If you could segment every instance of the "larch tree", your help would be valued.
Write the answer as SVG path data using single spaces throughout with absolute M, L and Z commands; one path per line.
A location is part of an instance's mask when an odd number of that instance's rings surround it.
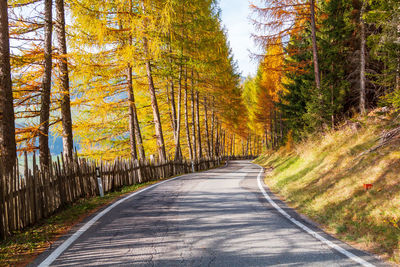
M 58 43 L 59 61 L 59 70 L 60 72 L 59 76 L 61 87 L 60 85 L 61 97 L 61 107 L 62 129 L 63 153 L 66 159 L 71 163 L 73 159 L 73 134 L 72 127 L 71 104 L 70 98 L 69 77 L 67 54 L 66 32 L 65 29 L 65 13 L 64 0 L 55 0 L 56 14 L 56 30 Z
M 51 91 L 52 62 L 52 33 L 53 29 L 52 12 L 52 0 L 45 0 L 44 3 L 44 73 L 42 83 L 40 116 L 39 137 L 40 164 L 42 168 L 48 168 L 50 164 L 49 134 L 50 107 L 51 103 L 50 101 Z
M 133 40 L 136 29 L 134 28 L 139 12 L 132 4 L 128 5 L 121 2 L 110 3 L 106 5 L 100 1 L 96 2 L 91 1 L 72 6 L 72 13 L 74 17 L 73 28 L 76 33 L 73 39 L 74 47 L 88 46 L 88 51 L 74 52 L 74 60 L 77 64 L 85 66 L 87 70 L 74 68 L 75 77 L 79 77 L 76 83 L 83 94 L 87 96 L 88 105 L 100 108 L 96 110 L 87 109 L 86 115 L 98 117 L 92 121 L 98 123 L 97 130 L 87 135 L 85 126 L 86 116 L 79 118 L 77 122 L 77 130 L 81 136 L 87 136 L 83 139 L 93 143 L 96 134 L 100 141 L 118 154 L 122 155 L 128 145 L 132 159 L 136 159 L 138 154 L 140 158 L 145 159 L 145 151 L 137 111 L 137 105 L 134 90 L 137 78 L 133 75 L 137 71 L 136 56 L 136 45 Z M 116 117 L 110 112 L 112 109 L 121 114 L 127 110 L 127 115 Z M 96 26 L 81 28 L 81 25 L 90 25 L 94 21 L 98 22 Z M 128 131 L 129 142 L 122 137 Z M 108 129 L 113 123 L 115 128 L 113 132 Z M 95 145 L 91 148 L 97 150 L 101 148 Z M 103 123 L 112 120 L 108 125 Z M 101 137 L 104 133 L 108 138 Z M 99 114 L 104 114 L 101 120 Z M 88 154 L 94 151 L 88 149 Z M 105 56 L 109 60 L 102 60 Z M 103 90 L 108 83 L 107 90 Z M 81 80 L 88 81 L 82 84 Z M 98 95 L 95 98 L 92 94 Z
M 254 35 L 255 40 L 260 46 L 263 49 L 269 46 L 287 44 L 292 36 L 295 36 L 299 34 L 304 30 L 307 23 L 309 22 L 311 26 L 312 44 L 314 72 L 315 85 L 318 91 L 321 91 L 320 73 L 319 68 L 318 55 L 317 38 L 316 34 L 317 30 L 316 22 L 315 7 L 316 4 L 314 0 L 304 1 L 295 0 L 281 1 L 274 0 L 272 1 L 261 1 L 265 6 L 261 6 L 251 5 L 256 17 L 253 21 L 255 28 L 259 31 L 259 35 Z M 291 51 L 292 53 L 296 51 Z
M 315 82 L 317 90 L 320 91 L 321 89 L 320 74 L 318 57 L 318 53 L 317 40 L 316 33 L 317 29 L 315 19 L 315 2 L 314 0 L 310 0 L 310 19 L 311 23 L 312 39 L 313 60 Z
M 143 12 L 143 26 L 144 30 L 143 34 L 143 42 L 144 58 L 145 62 L 148 86 L 149 91 L 151 99 L 151 105 L 153 112 L 153 118 L 155 130 L 155 136 L 157 141 L 158 153 L 159 158 L 163 163 L 166 159 L 166 152 L 164 139 L 161 121 L 160 115 L 154 82 L 153 78 L 152 65 L 152 54 L 150 50 L 151 41 L 153 40 L 149 39 L 150 28 L 149 15 L 155 15 L 159 10 L 154 10 L 151 5 L 152 1 L 143 0 L 142 6 Z M 151 21 L 152 27 L 157 27 L 157 15 L 155 19 Z
M 359 106 L 361 114 L 365 115 L 366 111 L 366 85 L 365 87 L 366 79 L 366 27 L 364 19 L 364 16 L 366 12 L 366 1 L 364 0 L 360 0 L 362 1 L 362 5 L 360 13 L 360 102 Z
M 17 146 L 17 150 L 22 151 L 33 152 L 37 150 L 37 138 L 39 134 L 40 120 L 40 100 L 44 69 L 43 66 L 44 55 L 43 50 L 43 1 L 38 2 L 33 1 L 25 1 L 20 4 L 13 3 L 9 5 L 9 23 L 10 39 L 13 44 L 11 52 L 11 70 L 13 78 L 13 93 L 15 105 L 15 135 Z M 28 10 L 32 12 L 25 12 Z
M 0 56 L 1 60 L 0 67 L 0 160 L 4 171 L 8 172 L 12 170 L 16 160 L 16 148 L 15 133 L 14 114 L 11 75 L 10 60 L 10 47 L 8 23 L 8 5 L 7 1 L 0 1 Z
M 168 154 L 175 154 L 175 159 L 191 155 L 193 159 L 215 150 L 217 138 L 221 147 L 218 151 L 223 151 L 223 130 L 216 131 L 217 126 L 238 124 L 239 119 L 234 116 L 242 112 L 231 112 L 232 108 L 225 100 L 238 107 L 238 103 L 232 101 L 232 95 L 236 95 L 235 101 L 241 98 L 238 89 L 239 78 L 234 69 L 232 59 L 224 60 L 225 56 L 231 56 L 218 16 L 218 11 L 213 1 L 140 1 L 129 6 L 123 1 L 107 2 L 79 0 L 71 0 L 70 6 L 72 21 L 69 37 L 72 51 L 68 53 L 72 91 L 75 96 L 71 104 L 79 110 L 78 116 L 74 117 L 74 133 L 80 140 L 80 155 L 110 160 L 117 156 L 136 158 L 138 153 L 141 159 L 140 147 L 146 148 L 148 154 L 158 153 L 160 159 Z M 211 111 L 211 133 L 207 129 L 209 112 L 202 107 L 209 102 Z M 181 131 L 181 123 L 187 124 L 186 131 Z M 190 139 L 181 137 L 189 133 Z M 159 146 L 161 137 L 165 145 Z M 208 139 L 212 148 L 208 149 Z M 222 95 L 224 99 L 216 101 Z M 233 114 L 221 114 L 228 111 Z M 237 130 L 236 126 L 231 130 Z M 224 107 L 220 108 L 222 102 Z

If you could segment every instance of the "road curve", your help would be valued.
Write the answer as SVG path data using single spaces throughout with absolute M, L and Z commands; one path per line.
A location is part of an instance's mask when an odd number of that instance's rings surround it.
M 265 198 L 257 185 L 257 178 L 261 168 L 247 161 L 230 161 L 228 166 L 204 172 L 185 175 L 177 179 L 161 184 L 134 196 L 114 207 L 87 229 L 69 246 L 53 261 L 50 266 L 230 266 L 360 266 L 357 262 L 334 250 L 301 229 L 279 213 Z M 292 217 L 328 240 L 372 265 L 383 266 L 377 259 L 368 254 L 353 248 L 334 239 L 314 226 L 309 224 L 276 198 L 265 188 L 267 192 L 276 203 Z M 70 236 L 66 236 L 35 260 L 30 266 L 39 266 Z M 78 227 L 80 227 L 92 219 L 94 215 Z

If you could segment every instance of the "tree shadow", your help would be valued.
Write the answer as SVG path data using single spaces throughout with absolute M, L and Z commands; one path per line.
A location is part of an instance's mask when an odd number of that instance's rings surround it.
M 279 265 L 283 266 L 336 265 L 339 261 L 342 266 L 353 266 L 357 264 L 325 247 L 313 237 L 303 232 L 281 216 L 260 204 L 260 193 L 256 186 L 257 166 L 248 164 L 246 168 L 239 164 L 233 164 L 232 168 L 225 168 L 225 174 L 214 170 L 172 181 L 147 191 L 117 206 L 93 225 L 54 262 L 53 266 L 224 266 L 266 266 Z M 217 173 L 222 176 L 213 179 Z M 243 183 L 249 184 L 245 189 Z

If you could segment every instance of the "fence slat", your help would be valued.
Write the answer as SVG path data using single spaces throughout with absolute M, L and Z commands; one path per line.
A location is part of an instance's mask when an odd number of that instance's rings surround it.
M 39 169 L 36 160 L 36 153 L 33 153 L 32 169 L 29 168 L 27 152 L 24 152 L 24 163 L 23 176 L 20 175 L 17 164 L 11 174 L 6 175 L 0 167 L 0 239 L 4 239 L 15 230 L 20 230 L 37 222 L 81 198 L 95 196 L 99 194 L 95 168 L 99 165 L 104 192 L 120 190 L 124 186 L 156 180 L 192 172 L 192 162 L 186 159 L 177 160 L 170 157 L 164 162 L 153 156 L 148 159 L 124 159 L 118 158 L 111 162 L 96 161 L 78 157 L 75 151 L 73 162 L 69 162 L 62 156 L 57 158 L 48 169 Z M 223 160 L 236 159 L 244 159 L 255 158 L 250 155 L 244 156 L 232 155 L 228 157 L 207 157 L 193 161 L 195 171 L 201 171 L 219 166 Z

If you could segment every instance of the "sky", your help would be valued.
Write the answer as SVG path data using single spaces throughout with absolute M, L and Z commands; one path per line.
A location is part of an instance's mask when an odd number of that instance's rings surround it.
M 250 74 L 255 75 L 257 68 L 257 62 L 253 59 L 250 58 L 250 52 L 256 52 L 257 49 L 251 37 L 251 33 L 254 32 L 253 26 L 249 19 L 250 13 L 249 0 L 219 0 L 221 10 L 221 19 L 228 32 L 228 39 L 234 55 L 234 59 L 237 61 L 241 75 L 245 77 Z

